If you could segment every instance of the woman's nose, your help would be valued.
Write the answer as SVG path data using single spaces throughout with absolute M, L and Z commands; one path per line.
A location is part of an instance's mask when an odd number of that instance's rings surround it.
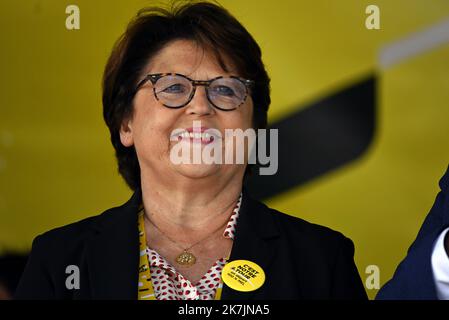
M 187 105 L 187 107 L 186 112 L 190 114 L 206 115 L 214 112 L 213 106 L 212 106 L 207 97 L 206 88 L 203 86 L 198 86 L 195 91 L 194 95 L 192 99 Z

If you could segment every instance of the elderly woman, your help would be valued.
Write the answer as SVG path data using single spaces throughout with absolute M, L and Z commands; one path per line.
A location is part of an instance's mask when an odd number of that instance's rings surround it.
M 267 121 L 267 111 L 270 103 L 269 78 L 262 62 L 260 48 L 245 28 L 222 7 L 210 3 L 194 2 L 169 9 L 151 8 L 140 11 L 115 46 L 105 69 L 103 92 L 104 117 L 115 149 L 120 173 L 134 193 L 128 202 L 94 217 L 47 232 L 34 240 L 31 255 L 16 294 L 16 298 L 63 299 L 197 299 L 342 299 L 367 298 L 353 259 L 354 247 L 351 241 L 339 233 L 274 210 L 251 198 L 242 186 L 248 162 L 236 163 L 173 161 L 173 150 L 183 144 L 185 150 L 202 150 L 221 141 L 220 147 L 214 149 L 217 156 L 229 154 L 230 144 L 225 141 L 225 130 L 241 130 L 265 128 Z M 244 143 L 244 153 L 248 155 L 250 146 Z M 231 152 L 243 145 L 234 143 Z

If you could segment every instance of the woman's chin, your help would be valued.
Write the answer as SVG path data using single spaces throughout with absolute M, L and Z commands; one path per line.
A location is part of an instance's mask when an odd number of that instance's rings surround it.
M 214 164 L 180 164 L 174 166 L 174 169 L 177 173 L 189 178 L 195 179 L 204 178 L 206 177 L 215 175 L 220 169 L 220 165 Z

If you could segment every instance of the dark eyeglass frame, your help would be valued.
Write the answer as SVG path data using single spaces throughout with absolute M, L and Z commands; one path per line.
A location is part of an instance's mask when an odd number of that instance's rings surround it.
M 235 76 L 227 76 L 229 77 L 219 76 L 209 80 L 194 80 L 182 74 L 176 73 L 157 73 L 155 74 L 147 74 L 138 84 L 135 90 L 135 95 L 147 81 L 151 81 L 153 85 L 153 93 L 156 99 L 164 106 L 168 108 L 174 109 L 178 109 L 183 107 L 187 105 L 193 98 L 195 94 L 197 86 L 205 86 L 206 90 L 206 94 L 207 98 L 211 105 L 218 109 L 222 111 L 232 111 L 236 109 L 242 105 L 246 100 L 249 94 L 249 90 L 254 86 L 254 81 Z M 245 96 L 242 101 L 239 105 L 232 109 L 225 109 L 218 106 L 214 104 L 209 96 L 209 92 L 208 89 L 211 83 L 216 80 L 223 78 L 232 78 L 237 80 L 244 84 L 246 90 L 245 92 Z M 154 86 L 158 80 L 165 76 L 179 76 L 184 78 L 191 82 L 192 86 L 192 91 L 187 101 L 183 104 L 179 106 L 169 106 L 161 102 L 156 93 L 156 90 Z

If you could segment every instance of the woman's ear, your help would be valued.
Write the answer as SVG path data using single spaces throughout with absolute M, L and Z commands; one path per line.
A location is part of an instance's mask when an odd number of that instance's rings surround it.
M 133 145 L 134 143 L 133 139 L 132 124 L 132 117 L 130 117 L 123 120 L 120 129 L 120 138 L 121 142 L 125 147 L 129 147 Z

